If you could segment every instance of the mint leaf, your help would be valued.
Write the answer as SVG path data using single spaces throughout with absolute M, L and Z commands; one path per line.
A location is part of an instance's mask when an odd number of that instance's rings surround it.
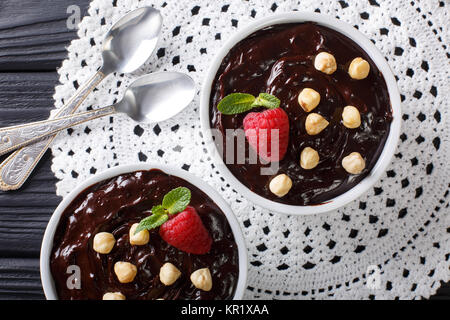
M 223 114 L 227 115 L 231 115 L 245 112 L 250 110 L 256 107 L 264 107 L 270 109 L 274 109 L 280 107 L 280 100 L 276 97 L 270 94 L 266 93 L 260 93 L 256 99 L 253 95 L 245 93 L 233 93 L 228 95 L 219 102 L 217 109 Z
M 166 213 L 162 205 L 156 205 L 158 206 L 153 206 L 151 210 L 152 214 L 155 215 L 155 214 L 157 215 L 161 215 Z
M 217 108 L 220 112 L 226 115 L 238 114 L 250 110 L 254 107 L 253 104 L 255 102 L 255 98 L 253 95 L 244 93 L 233 93 L 228 95 L 221 100 L 218 105 Z
M 279 107 L 280 105 L 280 100 L 276 97 L 270 94 L 266 93 L 260 93 L 260 94 L 253 103 L 253 106 L 261 106 L 265 107 L 269 109 L 274 109 Z
M 184 187 L 181 187 L 174 189 L 165 195 L 163 199 L 162 206 L 165 209 L 171 214 L 175 214 L 181 212 L 185 210 L 191 199 L 191 193 L 189 189 Z
M 191 199 L 191 193 L 189 189 L 184 187 L 180 187 L 172 190 L 164 196 L 162 205 L 158 205 L 151 207 L 152 215 L 141 220 L 138 226 L 135 231 L 135 235 L 136 234 L 144 230 L 148 230 L 160 227 L 163 224 L 169 219 L 169 214 L 175 214 L 185 210 Z
M 152 215 L 142 220 L 141 221 L 135 231 L 135 235 L 136 234 L 144 230 L 148 230 L 156 228 L 160 226 L 165 223 L 168 219 L 169 218 L 167 214 L 152 214 Z

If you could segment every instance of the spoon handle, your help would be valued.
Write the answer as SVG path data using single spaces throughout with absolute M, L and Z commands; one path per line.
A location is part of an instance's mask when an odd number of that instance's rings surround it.
M 95 119 L 109 115 L 114 114 L 116 111 L 114 106 L 107 107 L 90 111 L 42 121 L 34 122 L 22 125 L 0 128 L 0 156 L 14 150 L 30 144 L 49 136 L 54 135 L 60 131 L 79 124 Z
M 21 148 L 12 154 L 0 164 L 0 190 L 6 191 L 19 189 L 27 179 L 50 145 L 56 136 L 54 135 L 38 141 L 34 144 Z M 73 97 L 69 100 L 67 104 L 56 113 L 50 117 L 52 119 L 57 117 L 61 117 L 73 114 L 88 95 L 106 76 L 100 69 L 84 86 L 79 88 Z

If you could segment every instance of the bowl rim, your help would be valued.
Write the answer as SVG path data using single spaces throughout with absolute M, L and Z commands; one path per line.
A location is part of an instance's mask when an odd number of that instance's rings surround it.
M 401 128 L 401 104 L 400 95 L 395 78 L 391 69 L 384 57 L 372 42 L 363 34 L 351 25 L 327 15 L 311 12 L 290 12 L 275 14 L 255 21 L 242 28 L 222 46 L 211 63 L 202 86 L 200 98 L 200 116 L 202 131 L 208 150 L 222 174 L 240 194 L 253 202 L 274 212 L 292 215 L 309 215 L 328 212 L 340 208 L 356 199 L 376 183 L 389 165 L 397 147 Z M 212 137 L 209 112 L 210 95 L 213 81 L 223 59 L 233 46 L 254 32 L 269 26 L 288 23 L 301 23 L 304 22 L 312 22 L 332 29 L 350 38 L 362 48 L 370 57 L 383 75 L 388 90 L 393 118 L 389 134 L 382 151 L 375 165 L 367 176 L 356 185 L 344 193 L 322 204 L 303 206 L 284 204 L 267 199 L 253 192 L 236 178 L 227 167 L 221 157 L 217 155 L 217 150 Z
M 53 213 L 46 228 L 42 242 L 40 254 L 40 272 L 44 293 L 48 300 L 58 300 L 54 283 L 50 268 L 50 257 L 53 246 L 53 239 L 62 214 L 67 207 L 83 190 L 99 182 L 124 174 L 137 171 L 145 171 L 154 169 L 158 169 L 170 175 L 176 176 L 187 181 L 198 188 L 210 197 L 224 213 L 230 225 L 236 243 L 238 248 L 239 266 L 239 276 L 233 300 L 242 300 L 246 288 L 248 268 L 248 261 L 246 244 L 241 227 L 231 208 L 218 192 L 207 183 L 191 173 L 180 169 L 174 168 L 168 165 L 153 163 L 140 163 L 136 164 L 122 165 L 105 170 L 89 178 L 81 183 L 64 198 Z

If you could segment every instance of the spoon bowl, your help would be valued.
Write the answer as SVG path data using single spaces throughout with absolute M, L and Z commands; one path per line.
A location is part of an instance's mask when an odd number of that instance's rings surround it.
M 195 84 L 191 77 L 179 72 L 158 72 L 143 76 L 132 83 L 126 91 L 122 100 L 114 106 L 117 112 L 125 113 L 131 118 L 138 122 L 148 123 L 164 121 L 174 116 L 183 110 L 193 99 L 195 95 Z
M 120 19 L 109 31 L 106 35 L 104 40 L 102 56 L 103 56 L 103 72 L 107 74 L 112 72 L 129 73 L 133 72 L 146 62 L 154 51 L 156 47 L 162 25 L 162 17 L 159 11 L 151 7 L 144 7 L 132 11 Z

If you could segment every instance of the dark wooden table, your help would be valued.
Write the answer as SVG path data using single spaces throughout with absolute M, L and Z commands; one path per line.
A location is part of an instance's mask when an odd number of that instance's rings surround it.
M 46 119 L 53 104 L 54 87 L 58 82 L 57 69 L 66 57 L 66 48 L 76 36 L 76 31 L 68 29 L 67 20 L 70 15 L 66 9 L 73 4 L 80 6 L 82 16 L 87 13 L 89 0 L 0 0 L 0 127 Z M 0 193 L 0 299 L 44 299 L 39 272 L 39 254 L 42 237 L 49 218 L 61 199 L 55 195 L 55 178 L 50 169 L 51 155 L 49 150 L 30 179 L 21 190 L 14 192 Z M 450 299 L 450 283 L 444 285 L 432 299 Z

